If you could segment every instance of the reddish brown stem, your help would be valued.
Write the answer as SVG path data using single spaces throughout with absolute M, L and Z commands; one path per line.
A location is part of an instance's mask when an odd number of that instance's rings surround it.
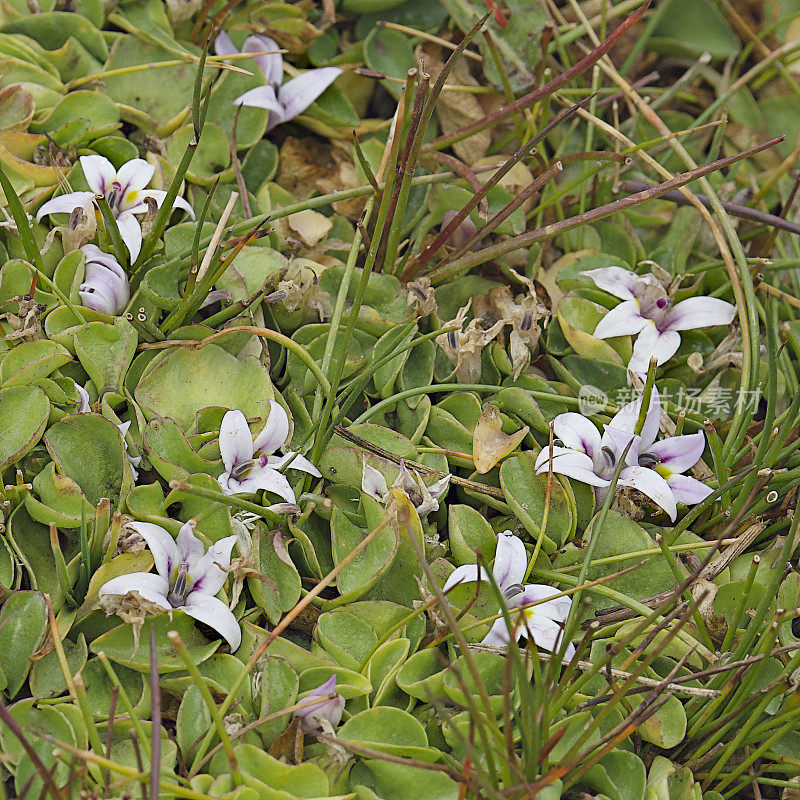
M 428 149 L 442 149 L 481 130 L 494 125 L 501 120 L 514 114 L 548 96 L 591 67 L 617 43 L 640 19 L 650 5 L 650 0 L 646 0 L 644 4 L 623 21 L 619 26 L 608 38 L 572 67 L 542 86 L 487 115 L 482 119 L 461 128 L 449 134 L 439 136 L 429 143 Z
M 482 185 L 476 174 L 468 166 L 458 159 L 450 155 L 437 152 L 434 155 L 438 161 L 466 180 L 472 190 L 477 194 L 482 192 Z M 483 220 L 488 219 L 488 202 L 485 196 L 482 196 L 478 206 L 479 213 Z
M 479 190 L 440 232 L 433 242 L 416 257 L 407 264 L 401 275 L 401 280 L 408 282 L 428 263 L 434 254 L 453 234 L 469 214 L 495 185 L 545 137 L 548 133 L 562 122 L 575 114 L 582 104 L 589 102 L 594 94 L 571 107 L 564 110 L 558 114 L 542 129 L 511 156 L 504 163 L 486 182 Z
M 698 179 L 714 171 L 725 168 L 741 160 L 778 144 L 785 140 L 785 135 L 769 140 L 735 155 L 718 160 L 685 173 L 648 189 L 587 211 L 583 213 L 519 235 L 495 244 L 450 265 L 451 269 L 445 276 L 441 274 L 431 278 L 436 282 L 440 282 L 451 274 L 457 274 L 518 249 L 557 235 L 563 232 L 607 217 L 619 211 L 639 205 L 649 200 L 656 199 L 673 190 Z

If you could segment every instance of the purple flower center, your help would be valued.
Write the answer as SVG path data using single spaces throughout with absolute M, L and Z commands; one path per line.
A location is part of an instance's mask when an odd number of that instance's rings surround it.
M 660 298 L 656 301 L 656 305 L 659 309 L 663 309 L 666 308 L 668 304 L 668 300 L 665 298 Z

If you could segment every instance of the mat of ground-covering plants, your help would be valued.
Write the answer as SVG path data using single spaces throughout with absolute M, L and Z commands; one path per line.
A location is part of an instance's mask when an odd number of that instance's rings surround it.
M 0 799 L 373 800 L 707 800 L 800 798 L 800 435 L 800 1 L 788 0 L 0 0 Z

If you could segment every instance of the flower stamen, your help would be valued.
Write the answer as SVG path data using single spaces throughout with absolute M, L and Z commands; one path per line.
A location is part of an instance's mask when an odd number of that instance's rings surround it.
M 187 592 L 187 582 L 189 570 L 189 565 L 187 561 L 183 560 L 178 567 L 176 577 L 167 598 L 173 608 L 182 607 L 185 603 Z

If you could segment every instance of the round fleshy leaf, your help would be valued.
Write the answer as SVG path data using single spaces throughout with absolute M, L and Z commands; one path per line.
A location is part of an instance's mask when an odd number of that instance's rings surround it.
M 41 388 L 33 386 L 16 386 L 0 389 L 0 427 L 3 431 L 3 435 L 0 439 L 0 470 L 14 463 L 31 450 L 39 440 L 45 428 L 50 412 L 50 404 L 45 393 Z
M 683 705 L 678 697 L 673 696 L 656 712 L 642 723 L 638 730 L 644 740 L 652 743 L 661 748 L 667 749 L 675 747 L 682 741 L 686 733 L 687 719 Z
M 483 557 L 484 564 L 488 564 L 494 557 L 497 539 L 496 535 L 484 516 L 471 506 L 451 504 L 448 511 L 448 526 L 450 548 L 455 562 L 460 565 L 477 563 L 476 551 L 480 551 Z
M 36 697 L 54 697 L 65 692 L 68 687 L 56 652 L 54 649 L 32 665 L 29 681 L 32 695 Z M 88 649 L 84 634 L 80 634 L 76 642 L 66 638 L 62 642 L 65 653 L 70 675 L 76 675 L 80 673 L 87 661 Z
M 0 667 L 7 682 L 7 692 L 10 697 L 15 697 L 22 687 L 32 665 L 30 657 L 42 644 L 47 626 L 47 615 L 44 597 L 40 592 L 21 591 L 13 594 L 7 599 L 0 610 Z
M 540 536 L 547 494 L 548 474 L 536 475 L 535 458 L 531 452 L 526 452 L 507 459 L 500 468 L 500 483 L 508 503 L 534 540 Z M 575 520 L 574 497 L 557 476 L 554 475 L 551 482 L 549 508 L 542 546 L 546 553 L 552 552 L 571 538 L 575 531 Z
M 253 357 L 238 359 L 217 345 L 211 344 L 200 349 L 178 348 L 145 373 L 135 390 L 135 396 L 147 418 L 168 417 L 173 419 L 185 430 L 189 430 L 199 411 L 210 406 L 220 406 L 231 409 L 238 408 L 249 418 L 259 417 L 265 421 L 270 410 L 269 400 L 274 394 L 267 370 Z
M 398 672 L 396 678 L 398 686 L 409 695 L 424 702 L 430 702 L 432 698 L 444 698 L 443 680 L 445 676 L 446 667 L 440 653 L 435 648 L 428 648 L 414 653 L 405 663 Z
M 124 440 L 117 426 L 98 413 L 68 415 L 50 427 L 44 438 L 44 442 L 60 473 L 70 478 L 76 482 L 89 502 L 95 507 L 103 497 L 111 500 L 113 507 L 123 488 L 127 464 Z
M 139 672 L 150 672 L 149 636 L 151 627 L 155 629 L 159 673 L 169 673 L 185 669 L 185 664 L 167 636 L 168 631 L 175 630 L 180 635 L 195 664 L 199 664 L 209 658 L 217 649 L 220 642 L 218 638 L 210 642 L 197 628 L 193 620 L 178 609 L 172 612 L 172 621 L 167 614 L 160 614 L 146 619 L 140 635 L 140 647 L 136 647 L 131 625 L 123 623 L 95 639 L 91 644 L 91 650 L 95 653 L 105 652 L 109 659 Z

